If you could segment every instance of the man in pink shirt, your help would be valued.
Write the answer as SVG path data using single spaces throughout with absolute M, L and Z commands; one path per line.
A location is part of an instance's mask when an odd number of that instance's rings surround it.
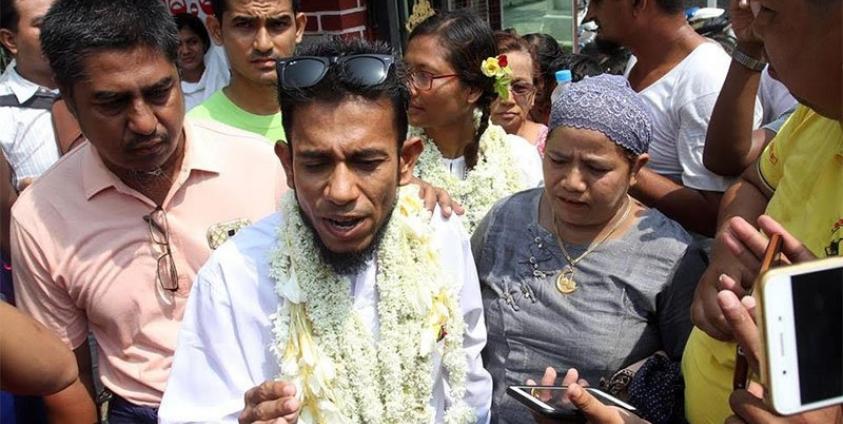
M 178 32 L 161 0 L 58 0 L 44 19 L 41 38 L 44 52 L 55 73 L 60 90 L 89 142 L 65 156 L 20 196 L 12 211 L 11 235 L 15 286 L 20 306 L 57 334 L 75 352 L 81 378 L 64 391 L 45 398 L 52 421 L 90 423 L 97 419 L 91 380 L 91 357 L 86 340 L 90 331 L 97 340 L 101 382 L 114 394 L 108 419 L 112 423 L 154 423 L 168 376 L 181 320 L 195 274 L 216 245 L 244 225 L 271 213 L 286 186 L 282 170 L 270 147 L 257 136 L 213 123 L 194 123 L 184 119 L 184 103 L 177 66 Z

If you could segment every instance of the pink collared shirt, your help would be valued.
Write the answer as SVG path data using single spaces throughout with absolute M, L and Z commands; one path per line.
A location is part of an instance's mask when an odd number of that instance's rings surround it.
M 286 186 L 283 170 L 271 147 L 258 136 L 216 123 L 185 120 L 186 149 L 181 171 L 162 205 L 168 222 L 170 243 L 179 277 L 180 290 L 175 294 L 162 290 L 157 280 L 157 261 L 162 249 L 153 245 L 149 228 L 143 217 L 155 209 L 155 203 L 125 184 L 106 168 L 96 150 L 88 143 L 68 154 L 24 192 L 13 207 L 11 229 L 13 274 L 18 305 L 55 332 L 73 349 L 85 343 L 89 329 L 99 344 L 99 369 L 103 383 L 113 392 L 135 404 L 157 406 L 160 402 L 170 370 L 178 332 L 192 283 L 198 270 L 211 254 L 207 234 L 214 225 L 242 218 L 255 222 L 274 211 Z

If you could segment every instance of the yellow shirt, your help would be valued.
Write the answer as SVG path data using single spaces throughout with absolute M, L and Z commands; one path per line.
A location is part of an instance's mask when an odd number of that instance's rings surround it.
M 765 183 L 775 191 L 766 208 L 766 213 L 778 221 L 818 257 L 839 256 L 843 250 L 843 122 L 825 118 L 804 106 L 800 106 L 759 158 L 759 171 Z M 715 340 L 695 327 L 689 338 L 683 357 L 682 370 L 685 380 L 686 417 L 690 423 L 721 424 L 731 413 L 727 399 L 731 395 L 736 345 Z

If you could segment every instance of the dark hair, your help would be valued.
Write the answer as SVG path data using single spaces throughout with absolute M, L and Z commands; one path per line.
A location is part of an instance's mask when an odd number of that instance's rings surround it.
M 490 108 L 497 95 L 494 89 L 494 79 L 484 75 L 481 70 L 482 60 L 498 55 L 493 33 L 488 24 L 467 8 L 454 11 L 439 13 L 425 20 L 414 29 L 409 36 L 409 41 L 420 36 L 435 36 L 448 52 L 446 60 L 454 69 L 462 84 L 470 88 L 480 90 L 481 95 L 476 104 L 482 112 L 481 123 L 475 134 L 474 142 L 467 146 L 465 152 L 466 163 L 470 170 L 477 162 L 480 138 L 489 125 Z
M 376 85 L 364 85 L 352 77 L 344 66 L 336 64 L 331 65 L 320 82 L 313 86 L 302 89 L 285 89 L 278 83 L 278 97 L 281 108 L 283 126 L 290 144 L 294 143 L 292 130 L 297 110 L 302 107 L 314 103 L 322 103 L 337 104 L 348 99 L 361 98 L 372 101 L 388 98 L 392 104 L 394 124 L 399 149 L 404 143 L 408 129 L 408 108 L 410 95 L 406 80 L 406 73 L 400 60 L 396 59 L 383 83 Z M 358 39 L 345 39 L 336 37 L 303 48 L 298 52 L 298 56 L 336 57 L 365 54 L 393 55 L 391 48 L 383 42 L 369 42 Z
M 594 58 L 590 56 L 582 54 L 565 54 L 552 64 L 552 68 L 554 73 L 559 70 L 567 69 L 571 71 L 573 82 L 577 82 L 586 77 L 596 76 L 607 72 L 601 68 L 600 63 Z
M 673 15 L 685 11 L 685 0 L 656 0 L 655 2 L 663 12 Z
M 171 63 L 177 64 L 179 42 L 175 23 L 171 17 L 165 4 L 159 0 L 58 0 L 53 5 L 45 17 L 42 25 L 40 39 L 43 53 L 47 57 L 58 84 L 65 89 L 71 90 L 74 82 L 84 77 L 84 61 L 90 54 L 105 50 L 126 50 L 136 47 L 145 47 L 165 55 Z
M 538 59 L 535 51 L 532 47 L 524 38 L 520 37 L 514 29 L 506 29 L 508 30 L 495 31 L 494 35 L 499 55 L 514 52 L 521 52 L 528 55 L 531 59 L 533 65 L 532 74 L 532 83 L 536 85 L 540 84 L 541 71 L 538 63 Z
M 557 42 L 552 36 L 542 33 L 533 33 L 522 36 L 531 46 L 534 52 L 539 71 L 540 78 L 538 79 L 536 104 L 549 104 L 550 100 L 551 91 L 548 87 L 553 87 L 555 83 L 554 69 L 552 67 L 553 62 L 557 60 L 564 55 L 564 52 Z
M 173 16 L 178 30 L 179 31 L 186 27 L 191 31 L 197 35 L 204 44 L 204 52 L 207 52 L 210 47 L 210 39 L 207 31 L 201 20 L 195 15 L 188 13 L 183 13 Z
M 16 8 L 15 0 L 0 0 L 0 28 L 7 29 L 10 31 L 15 32 L 18 30 L 19 14 Z
M 213 14 L 217 19 L 221 21 L 224 13 L 228 8 L 227 2 L 231 0 L 210 0 L 211 3 Z M 301 10 L 300 1 L 302 0 L 291 0 L 293 13 L 296 14 Z

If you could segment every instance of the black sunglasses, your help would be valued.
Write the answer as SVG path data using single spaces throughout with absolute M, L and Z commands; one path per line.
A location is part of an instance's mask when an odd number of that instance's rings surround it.
M 368 86 L 378 85 L 385 81 L 392 66 L 396 61 L 392 55 L 372 54 L 357 54 L 353 55 L 328 57 L 310 56 L 301 56 L 278 60 L 276 65 L 280 88 L 285 89 L 304 89 L 318 84 L 326 75 L 330 66 L 337 65 L 343 66 L 348 75 L 357 83 Z

